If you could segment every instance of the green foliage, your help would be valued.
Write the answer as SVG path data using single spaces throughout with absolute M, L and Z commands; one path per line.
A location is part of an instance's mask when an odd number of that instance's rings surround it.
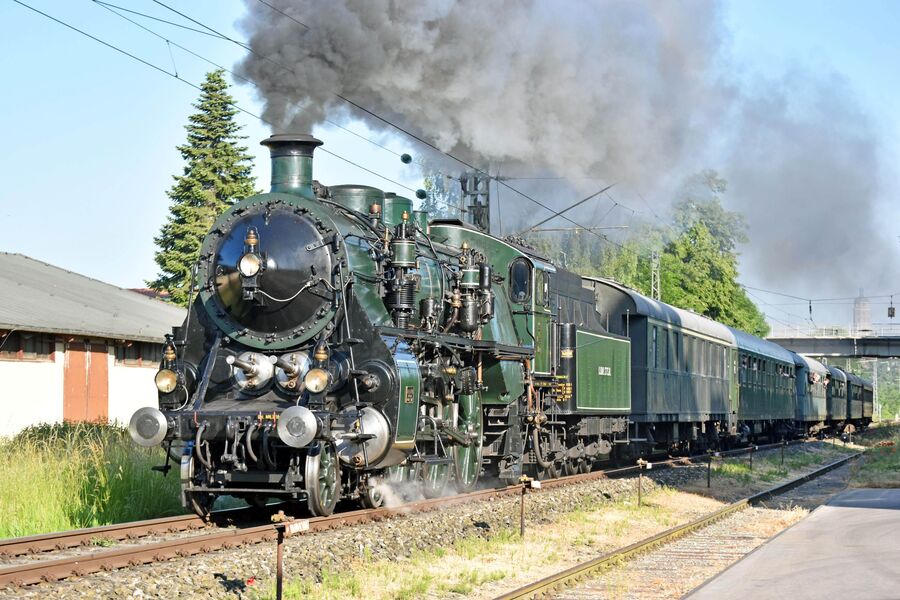
M 198 257 L 202 240 L 211 227 L 216 217 L 234 203 L 255 193 L 251 159 L 246 147 L 240 146 L 238 141 L 247 138 L 238 134 L 240 127 L 234 120 L 238 110 L 234 107 L 222 69 L 207 74 L 199 100 L 193 106 L 199 111 L 189 117 L 186 143 L 177 148 L 186 164 L 182 175 L 174 176 L 175 183 L 167 193 L 170 200 L 170 214 L 160 233 L 154 240 L 159 249 L 155 254 L 155 260 L 160 270 L 156 280 L 146 282 L 155 290 L 169 292 L 172 302 L 186 306 L 189 294 L 189 281 L 192 268 Z
M 746 223 L 744 217 L 739 213 L 727 211 L 722 207 L 720 199 L 727 189 L 727 182 L 712 170 L 705 170 L 687 179 L 683 187 L 680 199 L 676 201 L 673 207 L 674 221 L 679 231 L 684 232 L 700 222 L 706 226 L 721 251 L 731 253 L 735 251 L 738 244 L 750 242 L 746 232 Z
M 693 225 L 679 237 L 668 244 L 661 255 L 661 295 L 666 302 L 682 308 L 690 309 L 716 320 L 758 336 L 765 336 L 768 332 L 768 326 L 761 314 L 737 282 L 737 258 L 734 253 L 723 250 L 719 240 L 714 237 L 703 222 Z
M 177 476 L 164 477 L 151 471 L 150 466 L 163 464 L 165 457 L 161 448 L 145 449 L 136 446 L 124 428 L 105 425 L 80 423 L 30 427 L 11 439 L 0 441 L 0 538 L 67 530 L 184 513 L 179 501 L 179 482 Z M 91 542 L 102 547 L 107 542 L 100 538 Z

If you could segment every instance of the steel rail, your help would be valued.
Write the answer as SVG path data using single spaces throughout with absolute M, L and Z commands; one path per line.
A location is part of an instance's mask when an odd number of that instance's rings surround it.
M 10 557 L 62 550 L 91 544 L 99 540 L 110 540 L 117 541 L 205 528 L 210 524 L 194 514 L 186 514 L 167 517 L 35 535 L 12 538 L 0 539 L 0 557 Z M 256 509 L 247 507 L 217 510 L 212 513 L 210 520 L 214 523 L 228 522 L 248 516 Z
M 0 588 L 11 585 L 22 586 L 80 576 L 99 571 L 121 568 L 247 544 L 274 540 L 277 535 L 277 524 L 266 524 L 258 526 L 216 531 L 202 535 L 96 552 L 53 560 L 44 560 L 0 568 Z M 468 493 L 407 503 L 396 507 L 385 507 L 338 513 L 330 516 L 305 519 L 303 530 L 315 532 L 384 519 L 482 500 L 522 495 L 523 483 L 503 487 L 489 488 Z M 110 538 L 118 532 L 123 532 L 119 539 L 132 538 L 150 535 L 146 531 L 151 527 L 155 533 L 162 533 L 175 522 L 190 523 L 204 523 L 201 519 L 192 515 L 182 516 L 50 534 L 5 540 L 7 551 L 17 548 L 25 549 L 29 543 L 47 550 L 79 546 L 97 538 Z M 541 481 L 541 489 L 532 489 L 530 493 L 612 477 L 624 476 L 638 472 L 640 468 L 636 465 Z M 706 459 L 706 455 L 682 457 L 652 463 L 656 468 L 667 468 Z M 230 513 L 234 514 L 251 509 L 232 509 L 214 513 L 217 519 Z M 719 454 L 735 455 L 749 452 L 749 447 Z M 755 451 L 778 448 L 782 443 L 755 447 Z
M 864 453 L 860 452 L 840 459 L 793 480 L 740 500 L 698 519 L 672 528 L 617 550 L 606 553 L 600 556 L 497 597 L 496 600 L 512 600 L 541 597 L 557 589 L 586 578 L 593 572 L 607 568 L 657 547 L 676 540 L 691 532 L 701 529 L 725 517 L 757 503 L 790 490 L 845 464 Z
M 177 516 L 66 531 L 14 538 L 0 539 L 0 556 L 11 557 L 66 549 L 91 544 L 99 539 L 108 540 L 121 540 L 152 535 L 202 528 L 207 525 L 203 520 L 195 515 L 179 515 Z

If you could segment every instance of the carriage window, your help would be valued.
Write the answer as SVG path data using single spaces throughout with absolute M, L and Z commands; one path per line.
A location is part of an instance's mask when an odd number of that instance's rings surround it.
M 530 299 L 531 293 L 531 267 L 526 258 L 516 258 L 510 266 L 510 286 L 509 291 L 510 299 L 514 302 L 522 304 L 526 303 Z
M 663 333 L 662 357 L 661 366 L 668 371 L 671 367 L 670 359 L 669 336 L 669 330 L 664 328 Z
M 673 332 L 674 359 L 673 362 L 673 370 L 681 370 L 681 358 L 682 352 L 681 345 L 681 336 L 677 332 Z

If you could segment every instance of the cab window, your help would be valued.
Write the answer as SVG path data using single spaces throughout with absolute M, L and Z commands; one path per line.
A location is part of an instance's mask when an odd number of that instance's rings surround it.
M 549 274 L 544 271 L 540 271 L 537 276 L 538 289 L 536 291 L 536 302 L 541 306 L 549 306 L 550 302 L 550 295 Z M 574 319 L 574 315 L 570 316 Z
M 510 283 L 509 293 L 511 301 L 522 304 L 528 302 L 531 296 L 531 266 L 527 259 L 523 258 L 517 258 L 510 264 L 510 275 L 509 279 Z

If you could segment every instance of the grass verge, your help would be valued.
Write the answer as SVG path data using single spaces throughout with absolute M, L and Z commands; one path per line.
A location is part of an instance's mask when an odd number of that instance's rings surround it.
M 900 445 L 900 427 L 881 427 L 856 438 L 855 442 L 866 447 L 866 455 L 853 467 L 850 483 L 851 487 L 882 488 L 895 488 L 900 487 L 900 453 L 898 449 Z
M 117 426 L 80 423 L 36 426 L 25 429 L 13 438 L 0 440 L 0 530 L 0 538 L 21 536 L 165 516 L 185 512 L 180 505 L 178 473 L 165 477 L 150 470 L 151 466 L 162 464 L 165 459 L 162 448 L 144 449 L 135 445 L 125 429 Z

